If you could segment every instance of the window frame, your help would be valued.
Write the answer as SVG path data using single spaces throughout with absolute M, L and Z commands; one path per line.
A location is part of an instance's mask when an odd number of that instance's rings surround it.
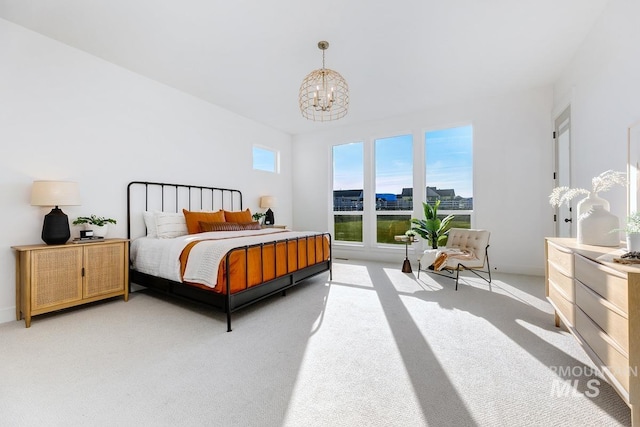
M 367 236 L 365 213 L 365 206 L 364 204 L 367 199 L 366 193 L 367 181 L 366 141 L 363 139 L 353 141 L 336 143 L 329 146 L 330 155 L 329 156 L 331 166 L 330 183 L 330 199 L 329 204 L 330 208 L 329 223 L 329 228 L 332 232 L 334 243 L 344 246 L 360 247 L 364 247 Z M 334 183 L 335 173 L 335 153 L 334 148 L 340 146 L 349 145 L 352 144 L 362 144 L 363 171 L 362 210 L 335 210 L 334 201 L 335 181 Z M 346 216 L 360 216 L 362 219 L 362 241 L 356 241 L 338 240 L 335 231 L 335 215 Z
M 253 144 L 252 149 L 252 169 L 255 171 L 278 174 L 280 173 L 280 151 L 264 145 L 258 144 Z M 256 167 L 256 150 L 267 151 L 265 152 L 273 153 L 273 170 L 269 170 Z
M 377 226 L 379 215 L 389 215 L 408 216 L 412 218 L 424 218 L 422 203 L 427 201 L 426 192 L 427 183 L 426 178 L 426 136 L 428 132 L 471 126 L 471 158 L 472 198 L 474 193 L 474 174 L 475 130 L 471 121 L 418 129 L 411 131 L 390 132 L 377 135 L 370 135 L 366 138 L 355 138 L 350 141 L 332 143 L 328 146 L 330 167 L 329 186 L 329 213 L 328 225 L 334 236 L 334 244 L 341 248 L 363 249 L 367 248 L 377 251 L 404 251 L 404 244 L 378 243 Z M 375 210 L 376 190 L 375 140 L 412 135 L 413 159 L 413 210 Z M 363 151 L 363 209 L 359 211 L 334 211 L 334 147 L 352 143 L 362 143 Z M 335 215 L 362 215 L 362 242 L 343 241 L 335 239 Z M 470 225 L 473 229 L 475 222 L 475 198 L 472 210 L 449 210 L 439 209 L 438 214 L 444 216 L 450 214 L 465 216 L 469 216 Z M 417 244 L 426 247 L 427 243 L 420 239 Z M 414 188 L 424 188 L 425 191 L 416 192 Z
M 429 183 L 426 180 L 427 169 L 426 160 L 427 153 L 426 146 L 426 137 L 427 133 L 432 132 L 465 127 L 471 127 L 471 165 L 472 187 L 472 198 L 474 198 L 474 209 L 468 210 L 460 210 L 438 209 L 438 215 L 446 216 L 450 214 L 457 215 L 468 215 L 470 219 L 470 228 L 474 228 L 475 220 L 475 181 L 474 176 L 475 172 L 474 151 L 475 129 L 472 121 L 464 121 L 445 125 L 423 128 L 421 132 L 421 144 L 420 144 L 422 168 L 421 175 L 422 183 L 422 187 L 426 189 Z M 420 204 L 418 215 L 423 216 L 422 202 L 426 202 L 426 194 L 421 194 L 422 200 Z
M 415 194 L 412 198 L 412 210 L 377 210 L 377 186 L 378 182 L 376 172 L 377 161 L 376 142 L 381 140 L 404 137 L 411 137 L 412 180 L 411 184 L 414 185 L 416 180 L 415 174 L 416 168 L 415 148 L 416 144 L 415 134 L 409 130 L 403 132 L 395 132 L 378 136 L 372 137 L 370 141 L 370 147 L 372 160 L 371 165 L 371 172 L 372 180 L 370 184 L 372 188 L 371 200 L 373 201 L 371 208 L 372 211 L 370 231 L 371 247 L 385 248 L 401 246 L 404 247 L 404 242 L 390 243 L 378 242 L 378 222 L 380 216 L 408 216 L 413 219 L 415 211 Z

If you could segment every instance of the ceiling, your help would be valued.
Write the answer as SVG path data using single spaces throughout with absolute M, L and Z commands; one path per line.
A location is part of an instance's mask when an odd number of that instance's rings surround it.
M 552 84 L 575 53 L 609 0 L 377 0 L 330 0 L 312 2 L 299 0 L 0 0 L 0 17 L 257 121 L 291 134 L 311 132 L 325 128 L 393 117 L 460 100 Z M 345 118 L 335 122 L 319 123 L 303 119 L 298 108 L 298 91 L 304 76 L 322 65 L 322 55 L 316 44 L 325 39 L 331 44 L 326 53 L 326 66 L 342 74 L 350 88 L 350 110 Z

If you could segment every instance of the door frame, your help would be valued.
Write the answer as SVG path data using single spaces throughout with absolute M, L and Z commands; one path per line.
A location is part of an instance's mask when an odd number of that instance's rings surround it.
M 568 103 L 554 115 L 553 120 L 554 125 L 553 140 L 554 172 L 553 176 L 554 182 L 554 188 L 561 185 L 560 179 L 562 174 L 566 174 L 566 179 L 563 179 L 562 185 L 567 186 L 571 188 L 572 178 L 572 132 L 571 109 L 571 104 Z M 573 207 L 570 201 L 568 209 L 563 205 L 554 208 L 554 233 L 556 237 L 574 237 L 576 232 L 576 227 Z M 565 156 L 560 156 L 560 136 L 568 130 L 568 145 Z M 562 226 L 567 222 L 571 223 L 568 230 Z M 566 157 L 565 162 L 561 162 L 561 157 Z

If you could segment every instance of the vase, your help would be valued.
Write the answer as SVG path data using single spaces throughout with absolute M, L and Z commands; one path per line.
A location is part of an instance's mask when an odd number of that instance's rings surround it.
M 597 205 L 601 205 L 608 212 L 610 208 L 609 202 L 605 199 L 599 197 L 597 192 L 589 192 L 588 196 L 578 202 L 577 207 L 577 212 L 578 218 L 585 213 L 590 210 L 592 206 Z
M 619 233 L 616 231 L 619 227 L 619 219 L 613 214 L 605 209 L 603 205 L 592 205 L 590 209 L 579 216 L 577 228 L 577 239 L 578 243 L 598 246 L 608 246 L 615 247 L 619 246 Z
M 640 250 L 640 233 L 627 233 L 626 236 L 627 251 L 630 252 L 639 252 Z
M 106 224 L 102 226 L 92 225 L 91 224 L 90 229 L 93 230 L 93 236 L 96 237 L 100 237 L 105 238 L 108 232 L 108 224 Z

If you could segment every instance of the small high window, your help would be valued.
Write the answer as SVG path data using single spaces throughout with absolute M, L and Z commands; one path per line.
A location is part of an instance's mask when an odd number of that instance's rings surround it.
M 276 151 L 265 147 L 255 146 L 253 148 L 253 170 L 260 170 L 274 173 L 278 173 L 278 163 L 279 153 Z

